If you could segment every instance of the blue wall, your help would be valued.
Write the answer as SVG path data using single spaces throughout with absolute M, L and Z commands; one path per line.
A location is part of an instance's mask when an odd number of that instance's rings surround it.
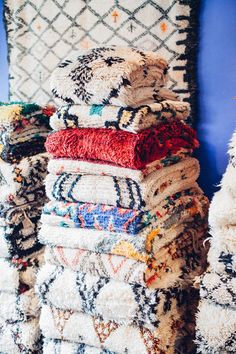
M 0 101 L 6 101 L 8 98 L 8 73 L 7 54 L 6 35 L 5 33 L 3 21 L 3 0 L 0 0 Z
M 200 92 L 199 103 L 200 112 L 199 113 L 197 129 L 201 144 L 201 147 L 198 153 L 200 159 L 202 172 L 201 174 L 200 183 L 204 190 L 211 196 L 216 189 L 215 187 L 219 182 L 221 176 L 225 169 L 228 157 L 226 156 L 228 142 L 236 125 L 236 100 L 233 99 L 236 95 L 236 42 L 235 38 L 236 30 L 236 0 L 202 0 L 202 6 L 200 16 L 200 40 L 198 65 L 199 87 Z
M 198 133 L 201 143 L 201 147 L 197 154 L 200 160 L 202 172 L 200 179 L 200 184 L 206 193 L 210 196 L 214 192 L 227 163 L 227 144 L 232 132 L 235 127 L 236 107 L 236 101 L 233 99 L 236 94 L 236 45 L 235 41 L 236 33 L 236 0 L 202 0 L 202 6 L 200 16 L 200 34 L 199 55 L 198 72 L 200 97 L 199 95 L 200 113 L 197 126 Z M 8 88 L 7 77 L 7 56 L 5 36 L 2 19 L 2 0 L 0 0 L 0 100 L 6 100 Z

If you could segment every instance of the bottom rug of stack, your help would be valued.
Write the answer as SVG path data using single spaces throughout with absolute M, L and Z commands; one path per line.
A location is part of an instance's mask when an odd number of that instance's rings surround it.
M 96 253 L 77 248 L 73 250 L 59 246 L 46 246 L 46 258 L 47 264 L 41 269 L 37 278 L 37 290 L 42 304 L 42 308 L 40 324 L 45 341 L 44 348 L 59 346 L 73 348 L 74 343 L 79 343 L 86 346 L 86 352 L 95 353 L 106 349 L 108 352 L 137 354 L 174 353 L 179 336 L 183 333 L 187 325 L 185 318 L 192 295 L 180 287 L 173 287 L 158 289 L 150 289 L 146 286 L 144 278 L 146 265 L 142 262 L 136 262 L 131 269 L 126 268 L 124 273 L 121 271 L 119 280 L 112 278 L 110 272 L 109 277 L 101 276 L 102 264 L 96 264 Z M 193 251 L 193 247 L 185 241 L 190 240 L 196 247 L 200 247 L 197 252 L 196 248 L 192 259 L 188 258 L 187 263 L 181 262 L 183 254 L 169 253 L 169 247 L 178 248 L 176 241 L 171 242 L 162 256 L 162 263 L 163 280 L 167 270 L 164 266 L 164 259 L 171 258 L 170 267 L 177 256 L 179 264 L 179 273 L 174 273 L 169 277 L 170 283 L 185 284 L 190 283 L 194 272 L 198 273 L 202 271 L 199 262 L 202 258 L 201 245 L 205 235 L 205 228 L 200 228 L 196 226 L 197 230 L 186 226 L 186 231 L 177 235 L 177 239 L 184 239 L 185 249 Z M 101 254 L 102 257 L 107 257 L 107 265 L 112 258 L 116 256 L 116 266 L 113 263 L 113 275 L 116 267 L 121 268 L 127 262 L 133 260 L 117 255 Z M 41 229 L 40 238 L 49 239 L 49 235 L 57 235 L 47 226 Z M 126 282 L 125 277 L 135 269 L 136 281 L 141 278 L 141 282 Z M 69 236 L 71 229 L 65 228 L 63 232 L 65 241 Z M 87 274 L 79 269 L 83 264 L 88 270 Z M 83 263 L 83 252 L 91 256 L 90 260 L 86 257 Z M 63 254 L 70 255 L 71 261 L 67 261 Z M 67 267 L 58 264 L 67 263 Z M 189 349 L 185 348 L 185 353 L 189 353 Z M 158 253 L 156 249 L 156 259 L 158 259 Z M 145 247 L 143 243 L 143 252 L 145 252 Z M 72 264 L 72 267 L 68 267 L 68 263 Z M 204 218 L 200 221 L 204 224 Z M 59 236 L 58 240 L 63 240 Z

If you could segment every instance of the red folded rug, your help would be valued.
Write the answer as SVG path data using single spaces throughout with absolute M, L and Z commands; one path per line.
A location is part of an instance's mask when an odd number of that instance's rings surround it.
M 72 128 L 58 131 L 48 136 L 46 143 L 46 150 L 55 158 L 66 158 L 101 161 L 135 169 L 140 169 L 144 167 L 148 164 L 163 157 L 168 156 L 176 152 L 182 148 L 186 148 L 191 150 L 199 146 L 194 129 L 178 121 L 168 123 L 162 123 L 153 128 L 145 130 L 138 134 L 134 134 L 129 132 L 115 130 L 88 128 Z

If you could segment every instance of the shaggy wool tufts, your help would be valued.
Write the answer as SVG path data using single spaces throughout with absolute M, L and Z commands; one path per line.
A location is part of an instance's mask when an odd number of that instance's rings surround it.
M 147 263 L 146 268 L 142 268 L 135 273 L 133 280 L 138 279 L 143 277 L 143 269 L 145 269 L 145 280 L 149 286 L 158 287 L 169 286 L 169 283 L 185 281 L 189 276 L 189 281 L 192 276 L 198 275 L 205 269 L 206 249 L 204 249 L 203 243 L 206 232 L 206 225 L 197 225 L 196 221 L 194 224 L 197 230 L 192 229 L 190 225 L 184 232 L 184 226 L 175 227 L 167 232 L 162 233 L 161 231 L 151 235 L 150 241 L 144 237 L 124 237 L 109 233 L 105 236 L 105 232 L 90 230 L 76 229 L 73 233 L 73 229 L 56 227 L 51 227 L 48 225 L 43 225 L 39 235 L 41 242 L 48 245 L 72 248 L 79 250 L 85 250 L 102 254 L 112 254 L 125 257 L 121 261 L 123 264 L 126 257 L 136 261 Z M 83 267 L 89 267 L 91 273 L 103 271 L 103 265 L 94 268 L 93 257 L 92 254 Z M 129 279 L 129 273 L 136 262 L 125 264 L 120 275 L 115 275 L 118 277 Z M 104 260 L 108 265 L 104 264 L 108 269 L 109 275 L 115 273 L 114 268 L 111 272 L 109 262 L 109 256 Z M 75 264 L 80 261 L 78 257 Z
M 38 235 L 40 215 L 43 207 L 36 203 L 30 203 L 15 207 L 9 207 L 6 203 L 5 205 L 1 204 L 0 207 L 0 257 L 23 257 L 28 256 L 34 252 L 39 251 L 42 247 L 38 241 Z
M 183 287 L 191 282 L 194 277 L 202 272 L 205 268 L 203 254 L 197 256 L 196 250 L 188 248 L 188 252 L 179 252 L 174 256 L 176 260 L 172 260 L 165 252 L 160 252 L 159 260 L 148 265 L 143 262 L 117 255 L 98 253 L 86 250 L 61 247 L 52 247 L 46 246 L 45 255 L 45 261 L 50 264 L 65 267 L 74 271 L 78 271 L 97 276 L 110 278 L 114 280 L 131 284 L 138 284 L 145 287 L 166 289 L 172 287 Z M 165 256 L 168 257 L 166 262 Z
M 149 174 L 142 182 L 138 183 L 131 178 L 119 178 L 110 176 L 88 175 L 74 174 L 63 172 L 60 175 L 50 174 L 46 177 L 46 193 L 50 200 L 54 200 L 74 202 L 85 202 L 102 204 L 131 209 L 135 209 L 150 210 L 154 208 L 166 198 L 185 189 L 192 188 L 199 175 L 199 164 L 197 160 L 193 158 L 189 158 L 176 164 Z
M 0 106 L 0 156 L 2 160 L 13 163 L 15 162 L 19 162 L 21 158 L 35 155 L 45 151 L 44 144 L 46 138 L 49 132 L 49 118 L 56 110 L 52 107 L 45 107 L 43 108 L 37 105 L 15 102 L 9 104 L 1 103 Z
M 30 289 L 18 294 L 15 294 L 0 290 L 0 319 L 1 319 L 8 323 L 25 322 L 35 318 L 39 317 L 40 309 L 40 305 L 37 297 L 33 288 Z
M 129 284 L 107 278 L 95 276 L 79 272 L 74 272 L 68 269 L 51 265 L 45 265 L 40 271 L 37 278 L 36 289 L 41 302 L 48 305 L 53 306 L 65 311 L 70 310 L 81 312 L 103 318 L 107 320 L 113 320 L 120 324 L 142 326 L 154 330 L 158 328 L 160 319 L 170 321 L 170 319 L 184 303 L 185 292 L 177 288 L 157 290 L 151 290 L 137 284 Z M 63 287 L 65 283 L 68 287 Z M 68 288 L 70 295 L 68 297 Z
M 119 166 L 115 166 L 110 164 L 98 163 L 80 160 L 64 159 L 50 159 L 48 165 L 48 171 L 53 174 L 60 174 L 64 172 L 75 174 L 81 174 L 102 175 L 115 176 L 119 178 L 131 178 L 138 182 L 143 181 L 148 175 L 161 169 L 170 166 L 187 158 L 191 155 L 192 151 L 191 149 L 180 149 L 177 153 L 164 157 L 163 159 L 157 160 L 152 163 L 147 165 L 142 169 L 136 170 Z
M 218 305 L 231 308 L 236 310 L 236 277 L 232 277 L 231 275 L 221 274 L 210 272 L 208 271 L 202 278 L 201 283 L 200 294 L 201 298 L 206 299 Z
M 160 321 L 159 327 L 158 331 L 153 332 L 143 327 L 120 325 L 114 321 L 106 321 L 101 318 L 90 316 L 80 312 L 68 311 L 63 311 L 56 308 L 43 305 L 40 320 L 40 325 L 43 335 L 47 338 L 66 340 L 74 342 L 82 342 L 85 344 L 105 349 L 119 353 L 142 354 L 162 354 L 163 352 L 174 353 L 174 346 L 178 331 L 181 324 L 180 320 L 181 314 L 174 315 L 168 322 L 164 321 Z
M 179 222 L 185 222 L 197 215 L 202 215 L 206 214 L 208 202 L 200 190 L 193 188 L 175 194 L 170 197 L 165 198 L 157 207 L 149 211 L 145 211 L 115 207 L 102 204 L 83 203 L 81 202 L 75 203 L 69 202 L 51 201 L 44 206 L 41 221 L 48 224 L 64 227 L 71 227 L 95 229 L 113 232 L 122 232 L 135 235 L 154 228 L 157 223 L 158 226 L 168 228 Z
M 18 322 L 11 324 L 4 321 L 0 319 L 0 352 L 6 354 L 42 354 L 42 341 L 41 334 L 39 326 L 39 319 L 35 319 L 25 322 Z
M 8 259 L 0 258 L 0 266 L 1 272 L 0 283 L 0 287 L 1 291 L 2 291 L 14 294 L 24 293 L 26 291 L 34 287 L 36 280 L 36 276 L 39 269 L 44 263 L 44 253 L 42 250 L 40 253 L 34 254 L 27 258 L 22 259 L 17 257 L 10 260 Z
M 168 67 L 167 62 L 155 53 L 150 51 L 141 51 L 134 48 L 110 46 L 106 47 L 94 48 L 77 56 L 75 60 L 68 59 L 61 63 L 54 71 L 51 77 L 51 86 L 53 95 L 59 104 L 63 103 L 82 104 L 102 104 L 119 106 L 136 105 L 146 101 L 161 98 L 161 94 L 158 93 L 159 89 L 166 83 L 167 79 L 166 75 Z M 175 93 L 171 94 L 175 99 Z
M 211 354 L 217 354 L 221 353 L 224 354 L 229 353 L 234 354 L 236 351 L 236 311 L 230 308 L 226 308 L 214 304 L 209 301 L 205 300 L 201 300 L 197 317 L 197 325 L 196 342 L 198 346 L 198 353 Z
M 148 105 L 144 105 L 136 108 L 130 107 L 119 107 L 108 105 L 64 105 L 57 110 L 50 119 L 50 125 L 54 131 L 67 128 L 102 128 L 119 129 L 135 133 L 140 131 L 157 125 L 162 122 L 172 121 L 173 119 L 186 120 L 189 114 L 189 104 L 186 102 L 166 100 L 159 103 L 153 103 Z
M 41 205 L 44 202 L 43 197 L 44 193 L 43 182 L 47 172 L 47 168 L 48 156 L 45 152 L 31 157 L 27 157 L 22 159 L 18 164 L 9 164 L 2 161 L 0 163 L 0 202 L 4 203 L 8 203 L 18 205 L 35 201 L 41 201 Z
M 178 121 L 174 121 L 170 123 L 160 123 L 158 127 L 147 129 L 138 134 L 134 134 L 119 130 L 114 130 L 87 128 L 70 128 L 53 133 L 48 136 L 45 146 L 47 150 L 53 157 L 60 158 L 67 158 L 99 161 L 118 165 L 135 169 L 139 169 L 144 168 L 147 164 L 176 152 L 182 148 L 192 149 L 196 148 L 200 145 L 197 140 L 195 131 L 186 125 Z
M 43 353 L 46 354 L 76 354 L 74 353 L 81 354 L 117 354 L 117 353 L 109 351 L 110 350 L 99 348 L 93 347 L 82 343 L 78 343 L 61 340 L 55 339 L 44 339 Z

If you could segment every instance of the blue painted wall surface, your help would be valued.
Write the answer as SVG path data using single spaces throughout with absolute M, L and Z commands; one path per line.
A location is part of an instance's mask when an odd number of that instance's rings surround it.
M 236 93 L 236 0 L 202 0 L 202 5 L 200 15 L 200 41 L 198 63 L 199 95 L 199 113 L 197 128 L 201 144 L 198 154 L 201 164 L 201 173 L 200 184 L 210 197 L 216 189 L 215 186 L 219 183 L 221 176 L 225 169 L 228 160 L 227 151 L 227 145 L 233 131 L 236 127 L 236 100 L 234 100 Z
M 8 70 L 7 57 L 7 53 L 6 36 L 3 21 L 3 0 L 0 0 L 0 101 L 6 101 L 8 98 Z
M 200 39 L 198 64 L 199 96 L 200 114 L 198 120 L 197 129 L 201 144 L 200 148 L 197 155 L 200 160 L 202 170 L 200 180 L 200 185 L 210 197 L 215 190 L 227 163 L 227 144 L 233 130 L 236 126 L 236 100 L 233 99 L 236 93 L 236 0 L 202 0 L 200 16 Z M 6 100 L 8 93 L 7 52 L 5 35 L 2 18 L 2 10 L 3 0 L 0 0 L 0 100 Z

